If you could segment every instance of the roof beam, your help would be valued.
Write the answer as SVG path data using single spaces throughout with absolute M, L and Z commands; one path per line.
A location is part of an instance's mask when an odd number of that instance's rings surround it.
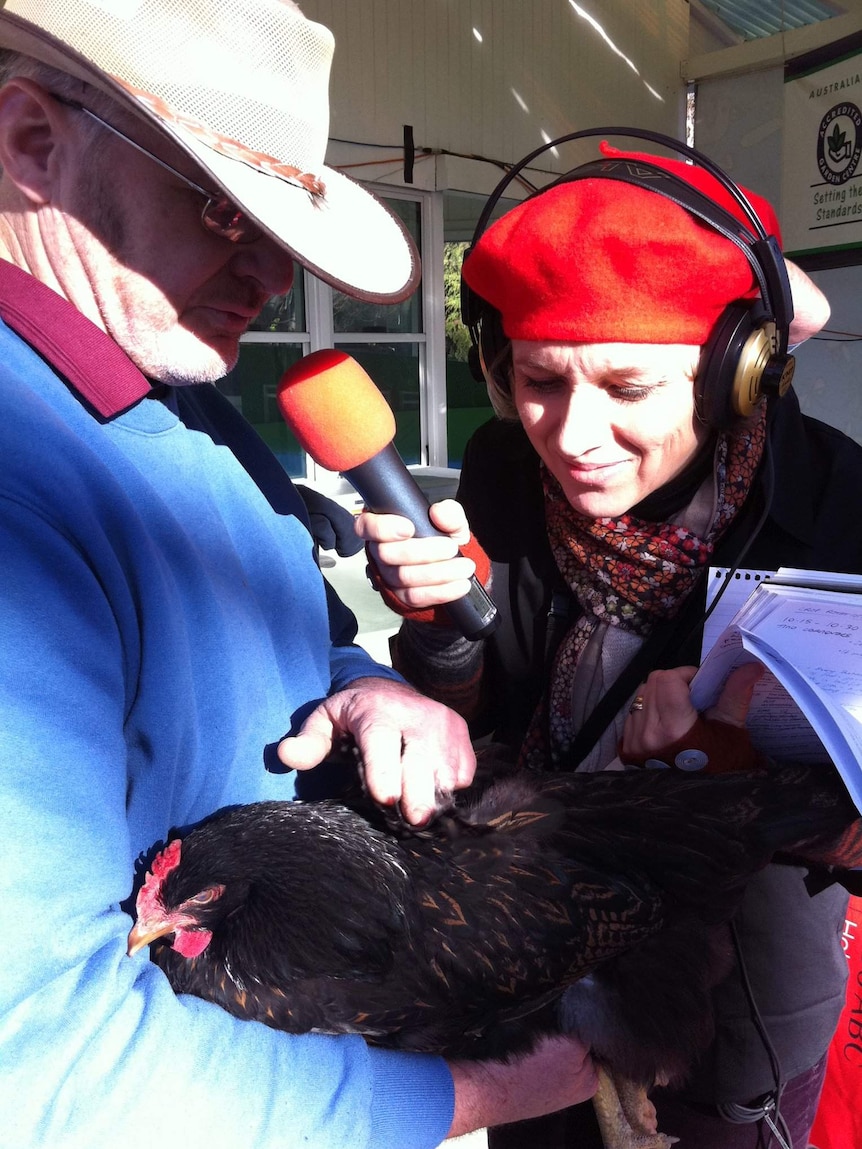
M 759 38 L 691 58 L 681 62 L 681 77 L 687 83 L 759 70 L 782 65 L 788 60 L 862 31 L 862 0 L 845 0 L 845 7 L 853 11 L 811 25 L 789 30 L 773 36 Z

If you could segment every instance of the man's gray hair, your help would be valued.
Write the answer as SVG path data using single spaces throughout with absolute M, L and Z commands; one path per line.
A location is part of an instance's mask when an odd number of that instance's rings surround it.
M 112 122 L 123 117 L 122 110 L 109 95 L 80 79 L 31 57 L 10 49 L 0 49 L 0 88 L 14 78 L 20 77 L 31 80 L 48 91 L 67 98 L 81 102 L 98 114 L 112 117 Z M 87 117 L 82 117 L 80 126 L 87 144 L 100 132 L 100 125 Z

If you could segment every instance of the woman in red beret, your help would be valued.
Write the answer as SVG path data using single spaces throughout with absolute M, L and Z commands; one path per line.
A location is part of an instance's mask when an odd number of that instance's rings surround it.
M 700 747 L 718 769 L 750 753 L 742 727 L 753 682 L 749 674 L 731 681 L 711 724 L 698 718 L 688 699 L 688 672 L 668 669 L 698 664 L 708 566 L 733 566 L 745 547 L 744 566 L 766 569 L 788 566 L 862 573 L 862 448 L 834 429 L 801 414 L 794 393 L 734 416 L 705 355 L 729 308 L 757 306 L 761 291 L 751 262 L 739 245 L 663 194 L 600 175 L 561 182 L 512 209 L 483 233 L 464 264 L 464 280 L 484 302 L 482 345 L 491 400 L 499 417 L 478 430 L 465 451 L 458 500 L 437 504 L 431 514 L 448 539 L 414 539 L 406 519 L 366 514 L 359 519 L 385 598 L 406 617 L 397 637 L 395 664 L 419 688 L 463 712 L 475 734 L 508 743 L 528 766 L 596 771 L 630 762 Z M 809 898 L 802 869 L 772 866 L 751 885 L 736 921 L 745 970 L 737 969 L 715 992 L 718 1038 L 682 1092 L 656 1091 L 659 1128 L 681 1137 L 681 1149 L 754 1149 L 770 1140 L 760 1118 L 780 1076 L 781 1110 L 796 1149 L 805 1148 L 825 1070 L 826 1051 L 843 1004 L 846 969 L 839 939 L 847 896 L 835 887 Z M 600 1145 L 589 1106 L 490 1133 L 493 1149 Z M 501 611 L 496 633 L 471 643 L 446 624 L 445 603 L 466 594 L 473 563 Z M 751 230 L 740 204 L 702 167 L 605 149 L 605 156 L 657 163 L 725 208 Z M 812 282 L 789 264 L 795 314 L 789 341 L 799 343 L 825 324 L 829 307 Z M 778 224 L 768 202 L 745 192 L 768 234 L 778 237 Z M 776 1062 L 757 1030 L 762 1019 Z M 742 987 L 749 980 L 757 1014 Z

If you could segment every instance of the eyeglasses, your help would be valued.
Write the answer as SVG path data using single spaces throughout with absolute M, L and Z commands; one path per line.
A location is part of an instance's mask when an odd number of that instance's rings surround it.
M 65 106 L 84 113 L 166 170 L 204 197 L 206 201 L 201 212 L 200 220 L 203 227 L 209 232 L 236 244 L 251 244 L 262 237 L 263 231 L 241 209 L 222 193 L 209 191 L 203 188 L 91 110 L 78 102 L 50 92 L 53 99 Z

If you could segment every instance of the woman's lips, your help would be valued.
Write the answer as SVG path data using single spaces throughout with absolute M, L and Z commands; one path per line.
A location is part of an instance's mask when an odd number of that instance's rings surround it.
M 566 471 L 575 481 L 586 483 L 600 484 L 613 478 L 623 469 L 629 465 L 630 460 L 625 459 L 604 463 L 574 463 L 568 462 L 563 464 Z

